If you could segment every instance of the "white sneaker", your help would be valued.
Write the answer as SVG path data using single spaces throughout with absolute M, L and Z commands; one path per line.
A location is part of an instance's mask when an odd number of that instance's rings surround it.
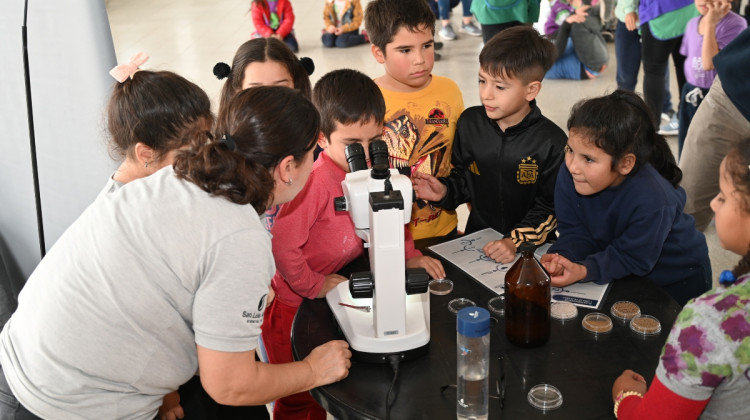
M 448 41 L 456 40 L 457 36 L 452 27 L 450 23 L 447 25 L 442 27 L 439 32 L 440 37 L 445 40 Z
M 661 125 L 658 134 L 665 136 L 670 136 L 677 135 L 679 131 L 679 121 L 676 112 L 672 117 L 669 122 Z
M 482 35 L 481 29 L 476 26 L 473 22 L 469 22 L 468 24 L 462 24 L 460 31 L 468 34 L 468 35 L 477 37 Z

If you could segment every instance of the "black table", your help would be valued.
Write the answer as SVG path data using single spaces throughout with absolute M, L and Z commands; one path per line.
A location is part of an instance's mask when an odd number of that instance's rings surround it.
M 648 279 L 631 278 L 615 281 L 599 311 L 609 314 L 611 305 L 620 300 L 630 300 L 639 305 L 642 313 L 654 316 L 661 321 L 662 333 L 646 338 L 632 333 L 627 326 L 613 319 L 614 327 L 610 333 L 595 335 L 581 328 L 582 317 L 595 310 L 580 308 L 577 318 L 563 323 L 553 319 L 550 338 L 547 344 L 533 349 L 520 348 L 508 343 L 504 333 L 504 318 L 493 324 L 491 335 L 490 394 L 495 394 L 495 383 L 498 378 L 498 356 L 504 356 L 506 391 L 503 409 L 498 400 L 491 398 L 489 405 L 490 419 L 613 419 L 611 389 L 614 381 L 626 367 L 642 374 L 651 383 L 661 350 L 680 308 L 670 296 Z M 455 387 L 440 392 L 441 385 L 456 384 L 456 316 L 447 309 L 450 300 L 460 297 L 468 298 L 484 308 L 495 294 L 443 259 L 447 277 L 454 282 L 454 290 L 446 296 L 431 295 L 431 335 L 428 355 L 418 359 L 401 363 L 398 380 L 393 391 L 396 396 L 390 410 L 391 419 L 455 419 Z M 370 364 L 353 361 L 348 377 L 340 382 L 311 390 L 312 396 L 330 413 L 340 419 L 381 419 L 386 417 L 385 398 L 394 375 L 388 364 Z M 300 306 L 292 327 L 292 346 L 295 359 L 299 360 L 307 356 L 314 347 L 333 339 L 344 339 L 325 299 L 307 300 Z M 532 407 L 526 400 L 529 388 L 541 382 L 556 386 L 563 395 L 563 405 L 556 410 L 543 412 Z M 418 248 L 423 249 L 441 241 L 434 239 L 417 241 Z M 361 261 L 353 270 L 363 269 Z

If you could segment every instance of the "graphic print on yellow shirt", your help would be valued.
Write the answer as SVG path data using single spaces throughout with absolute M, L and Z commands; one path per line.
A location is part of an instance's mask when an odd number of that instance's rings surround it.
M 403 173 L 414 173 L 418 171 L 438 177 L 449 175 L 451 168 L 450 159 L 457 120 L 463 110 L 463 102 L 461 93 L 456 84 L 449 79 L 433 75 L 433 79 L 429 86 L 417 92 L 406 93 L 389 91 L 381 88 L 386 104 L 386 118 L 383 138 L 388 143 L 391 165 Z M 455 212 L 432 206 L 427 202 L 420 200 L 413 205 L 410 227 L 414 239 L 445 235 L 450 233 L 457 227 L 457 217 Z

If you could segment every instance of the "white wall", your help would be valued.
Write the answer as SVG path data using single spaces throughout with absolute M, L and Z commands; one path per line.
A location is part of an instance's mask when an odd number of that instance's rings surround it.
M 115 167 L 115 163 L 108 157 L 104 134 L 104 106 L 113 82 L 107 71 L 115 65 L 113 44 L 103 0 L 28 0 L 27 26 L 30 82 L 39 180 L 39 191 L 45 247 L 49 249 L 64 231 L 94 199 Z M 4 58 L 0 80 L 0 231 L 24 276 L 28 276 L 41 258 L 32 167 L 30 140 L 24 79 L 22 29 L 24 14 L 24 0 L 13 0 L 0 2 L 0 56 Z

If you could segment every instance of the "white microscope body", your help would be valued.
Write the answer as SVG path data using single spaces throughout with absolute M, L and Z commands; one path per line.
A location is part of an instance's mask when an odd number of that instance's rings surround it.
M 354 170 L 348 174 L 342 184 L 344 196 L 336 199 L 337 210 L 349 210 L 358 236 L 363 239 L 368 250 L 371 272 L 352 273 L 349 281 L 341 283 L 326 295 L 327 301 L 355 356 L 364 361 L 385 362 L 390 354 L 400 354 L 403 359 L 416 357 L 426 353 L 430 337 L 430 321 L 428 284 L 429 278 L 424 269 L 411 269 L 407 271 L 405 265 L 404 232 L 406 223 L 410 222 L 412 203 L 412 188 L 410 179 L 394 169 L 387 169 L 387 154 L 385 166 L 375 167 L 377 158 L 373 158 L 373 170 Z M 371 312 L 340 305 L 340 303 L 362 307 L 371 307 Z M 388 151 L 384 142 L 381 147 Z

